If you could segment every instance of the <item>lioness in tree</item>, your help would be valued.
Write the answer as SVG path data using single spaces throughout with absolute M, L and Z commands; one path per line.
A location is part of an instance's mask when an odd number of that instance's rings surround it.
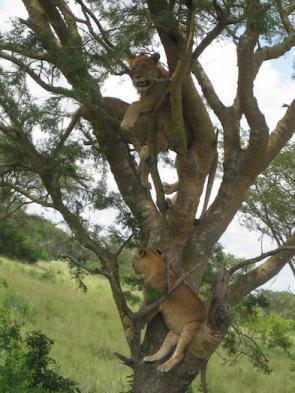
M 132 81 L 140 96 L 140 99 L 130 104 L 121 123 L 121 128 L 129 134 L 136 130 L 137 138 L 134 133 L 133 143 L 140 156 L 139 173 L 141 182 L 144 187 L 149 187 L 148 178 L 150 170 L 147 160 L 150 155 L 148 144 L 148 125 L 144 126 L 143 122 L 140 122 L 141 130 L 137 130 L 139 124 L 137 122 L 141 113 L 151 112 L 160 101 L 161 105 L 157 112 L 155 125 L 157 130 L 156 137 L 156 154 L 160 153 L 168 148 L 176 152 L 177 150 L 174 145 L 174 141 L 172 117 L 169 95 L 169 88 L 170 78 L 169 74 L 159 63 L 160 56 L 157 52 L 149 56 L 145 54 L 129 57 L 127 60 L 131 73 Z M 202 215 L 205 213 L 210 196 L 215 175 L 217 162 L 217 155 L 210 171 Z M 163 190 L 165 194 L 170 194 L 176 192 L 179 186 L 179 181 L 172 184 L 163 183 Z M 193 133 L 186 121 L 186 135 L 188 146 L 191 144 Z M 169 203 L 174 204 L 176 197 L 175 195 Z M 140 133 L 140 141 L 135 142 Z
M 144 357 L 144 362 L 154 362 L 160 360 L 169 354 L 175 345 L 177 345 L 171 357 L 164 363 L 158 366 L 158 370 L 162 372 L 167 372 L 178 363 L 182 360 L 185 351 L 191 342 L 200 326 L 207 317 L 207 310 L 203 301 L 183 282 L 179 287 L 174 290 L 159 306 L 158 312 L 161 312 L 169 331 L 159 351 L 152 355 Z M 160 293 L 163 293 L 165 286 L 165 266 L 163 261 L 159 254 L 151 249 L 140 247 L 137 251 L 133 259 L 133 266 L 135 271 L 143 277 L 147 286 L 156 290 Z M 175 271 L 169 267 L 169 288 L 173 285 L 178 277 Z M 145 293 L 145 304 L 152 303 L 148 298 L 148 293 Z
M 129 57 L 127 60 L 131 73 L 132 81 L 140 96 L 140 100 L 134 102 L 130 104 L 121 123 L 121 127 L 125 132 L 129 132 L 135 125 L 141 113 L 151 112 L 156 104 L 162 99 L 169 84 L 169 74 L 159 63 L 160 54 L 156 53 L 150 56 L 143 54 L 136 56 Z M 167 134 L 167 130 L 171 128 L 171 117 L 169 100 L 164 100 L 159 116 L 157 116 L 156 129 L 157 127 L 156 142 L 156 153 L 166 150 L 168 146 Z M 143 145 L 141 136 L 141 143 L 134 143 L 136 149 L 139 153 L 140 158 L 139 171 L 141 182 L 144 187 L 148 187 L 148 177 L 150 170 L 147 161 L 150 155 L 148 147 L 148 124 L 141 130 L 146 142 Z

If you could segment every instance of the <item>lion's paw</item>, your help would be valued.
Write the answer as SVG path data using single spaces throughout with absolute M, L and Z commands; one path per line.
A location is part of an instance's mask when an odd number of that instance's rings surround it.
M 147 159 L 149 156 L 149 149 L 147 145 L 146 145 L 142 146 L 142 147 L 139 153 L 139 155 L 140 159 L 143 160 Z
M 126 119 L 123 119 L 123 120 L 120 125 L 121 129 L 125 131 L 129 131 L 132 127 Z
M 152 362 L 156 361 L 156 360 L 153 355 L 149 355 L 151 356 L 145 356 L 143 359 L 144 362 Z
M 158 366 L 157 369 L 160 372 L 169 372 L 174 366 L 177 362 L 172 359 L 170 359 L 168 360 L 164 363 Z

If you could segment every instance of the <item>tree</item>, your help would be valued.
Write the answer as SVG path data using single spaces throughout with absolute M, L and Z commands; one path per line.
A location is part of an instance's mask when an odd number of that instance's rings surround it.
M 239 209 L 249 188 L 257 176 L 265 170 L 293 135 L 295 124 L 295 99 L 290 103 L 274 130 L 270 131 L 254 94 L 254 82 L 263 62 L 285 55 L 295 44 L 294 18 L 295 2 L 278 0 L 263 2 L 258 0 L 234 1 L 169 1 L 165 0 L 109 1 L 22 0 L 29 18 L 15 21 L 10 32 L 1 35 L 0 56 L 4 61 L 0 77 L 1 132 L 8 144 L 2 153 L 1 186 L 15 191 L 30 200 L 59 211 L 72 232 L 82 245 L 95 253 L 98 259 L 94 273 L 104 275 L 109 281 L 123 327 L 126 315 L 133 321 L 136 333 L 129 342 L 131 359 L 120 356 L 134 371 L 134 392 L 155 392 L 184 392 L 219 345 L 227 331 L 229 323 L 229 306 L 239 303 L 243 297 L 278 273 L 294 254 L 295 236 L 291 234 L 278 252 L 263 255 L 265 262 L 244 274 L 234 274 L 245 262 L 229 270 L 221 270 L 211 291 L 208 319 L 195 339 L 181 364 L 169 374 L 158 374 L 155 365 L 141 362 L 142 357 L 158 346 L 166 332 L 164 322 L 158 316 L 149 324 L 144 341 L 140 344 L 140 327 L 146 310 L 133 314 L 126 301 L 121 286 L 118 259 L 132 228 L 136 242 L 145 241 L 149 247 L 160 248 L 167 263 L 175 266 L 195 291 L 199 290 L 208 260 L 217 242 Z M 137 170 L 137 156 L 119 126 L 128 105 L 117 98 L 102 97 L 101 88 L 105 77 L 111 73 L 129 72 L 122 60 L 134 51 L 152 51 L 152 40 L 159 40 L 166 54 L 170 76 L 170 98 L 174 128 L 171 133 L 176 141 L 177 169 L 180 186 L 174 206 L 166 206 L 157 167 L 152 165 L 157 187 L 157 203 L 153 199 L 149 190 L 141 185 Z M 225 106 L 216 93 L 199 59 L 201 54 L 217 39 L 231 40 L 237 47 L 238 85 L 233 105 Z M 217 196 L 209 208 L 198 221 L 195 217 L 206 178 L 216 158 L 216 137 L 213 123 L 209 115 L 210 107 L 219 120 L 223 142 L 223 177 Z M 103 228 L 90 226 L 83 214 L 90 207 L 94 210 L 112 206 L 120 210 L 117 220 L 121 225 L 122 236 L 116 228 L 111 228 L 115 238 L 123 243 L 115 253 L 106 246 Z M 47 100 L 35 100 L 27 85 L 31 79 L 51 95 Z M 250 128 L 247 148 L 241 145 L 241 120 L 244 115 Z M 108 193 L 105 180 L 109 168 L 117 184 L 120 194 Z M 68 127 L 61 129 L 69 114 L 66 110 L 67 101 L 79 106 Z M 141 114 L 140 122 L 150 128 L 153 135 L 153 112 Z M 86 165 L 90 161 L 98 175 L 91 179 Z M 33 134 L 37 127 L 42 136 L 39 144 Z M 202 95 L 193 83 L 193 74 L 201 87 Z M 186 135 L 187 124 L 191 132 L 189 144 Z M 87 120 L 77 121 L 81 115 Z M 7 62 L 13 67 L 8 69 Z
M 265 172 L 256 179 L 253 185 L 246 195 L 244 202 L 242 205 L 243 221 L 247 228 L 258 231 L 268 236 L 275 241 L 278 246 L 281 246 L 294 232 L 295 198 L 294 192 L 295 188 L 295 164 L 294 143 L 289 143 L 275 159 Z M 295 277 L 295 270 L 294 261 L 290 260 L 289 265 Z

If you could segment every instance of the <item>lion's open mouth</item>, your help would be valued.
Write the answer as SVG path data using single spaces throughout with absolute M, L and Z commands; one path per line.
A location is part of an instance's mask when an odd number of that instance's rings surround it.
M 136 86 L 139 87 L 143 88 L 149 86 L 150 84 L 151 83 L 147 80 L 143 81 L 138 81 L 136 82 Z

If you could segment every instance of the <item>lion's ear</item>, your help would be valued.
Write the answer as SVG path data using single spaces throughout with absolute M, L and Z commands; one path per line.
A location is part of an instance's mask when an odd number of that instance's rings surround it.
M 139 253 L 140 257 L 144 257 L 146 254 L 146 249 L 143 247 L 142 246 L 139 250 Z
M 131 55 L 133 56 L 129 56 L 126 60 L 130 67 L 131 66 L 132 66 L 133 63 L 136 57 L 137 56 Z
M 157 64 L 158 64 L 160 58 L 160 54 L 159 53 L 155 53 L 150 56 L 150 57 L 156 65 Z

